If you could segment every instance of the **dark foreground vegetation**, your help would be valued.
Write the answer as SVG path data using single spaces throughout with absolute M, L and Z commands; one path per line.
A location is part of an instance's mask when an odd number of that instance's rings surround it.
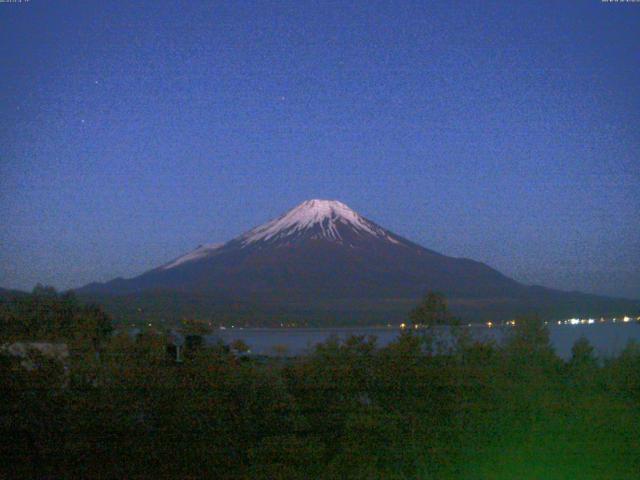
M 313 354 L 299 358 L 256 358 L 243 356 L 226 347 L 188 349 L 181 364 L 167 358 L 165 336 L 148 333 L 135 338 L 111 334 L 99 307 L 81 307 L 74 299 L 43 290 L 31 296 L 0 304 L 1 344 L 43 338 L 68 343 L 71 355 L 60 360 L 31 350 L 29 363 L 19 356 L 0 353 L 0 477 L 17 478 L 415 479 L 640 479 L 640 346 L 631 343 L 618 358 L 599 362 L 586 340 L 576 343 L 570 362 L 563 362 L 553 353 L 545 326 L 534 318 L 520 320 L 505 345 L 471 343 L 460 330 L 453 345 L 442 345 L 429 328 L 429 321 L 446 321 L 446 305 L 439 303 L 413 312 L 412 319 L 427 326 L 418 333 L 408 333 L 386 348 L 377 348 L 373 338 L 354 337 L 342 342 L 330 341 L 317 347 Z

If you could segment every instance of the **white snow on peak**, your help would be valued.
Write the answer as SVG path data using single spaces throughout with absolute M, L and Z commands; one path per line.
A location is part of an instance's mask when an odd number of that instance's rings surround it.
M 185 263 L 200 259 L 204 257 L 208 256 L 217 250 L 225 244 L 221 243 L 218 243 L 216 244 L 209 244 L 201 245 L 191 252 L 180 257 L 165 265 L 159 268 L 163 270 L 167 270 L 176 267 Z
M 258 241 L 267 241 L 277 237 L 284 237 L 294 235 L 319 225 L 321 229 L 320 237 L 335 241 L 341 241 L 342 239 L 336 226 L 338 222 L 348 225 L 358 232 L 389 240 L 393 243 L 400 243 L 392 238 L 383 230 L 365 219 L 342 202 L 331 200 L 312 199 L 314 200 L 307 200 L 278 218 L 255 228 L 239 238 L 245 246 Z

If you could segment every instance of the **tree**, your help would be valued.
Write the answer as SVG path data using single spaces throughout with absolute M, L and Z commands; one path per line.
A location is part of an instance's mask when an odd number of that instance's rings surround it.
M 54 286 L 48 286 L 38 283 L 32 290 L 32 294 L 34 297 L 47 298 L 57 298 L 58 294 Z
M 508 339 L 507 344 L 507 349 L 524 356 L 539 355 L 553 355 L 553 348 L 550 343 L 549 330 L 540 317 L 536 315 L 530 315 L 528 316 L 523 316 L 515 320 L 515 327 L 511 329 L 511 334 Z
M 547 385 L 553 379 L 559 381 L 560 377 L 556 375 L 562 369 L 562 362 L 556 355 L 550 340 L 549 330 L 542 319 L 536 315 L 528 315 L 516 319 L 514 327 L 509 329 L 503 351 L 505 358 L 504 366 L 510 370 L 510 374 L 524 378 L 529 378 L 528 382 L 539 385 Z
M 73 314 L 73 323 L 71 335 L 76 343 L 83 344 L 97 350 L 100 346 L 109 336 L 113 329 L 110 317 L 97 305 L 86 305 Z
M 429 292 L 423 299 L 409 314 L 409 318 L 413 326 L 424 327 L 429 327 L 439 325 L 447 325 L 453 323 L 454 319 L 449 312 L 446 298 L 441 294 L 434 292 Z
M 70 341 L 79 346 L 93 345 L 95 348 L 107 338 L 112 330 L 110 318 L 99 305 L 82 305 L 72 292 L 58 294 L 54 288 L 37 285 L 31 294 L 14 298 L 3 304 L 0 310 L 0 336 L 9 341 L 59 341 L 63 340 Z
M 640 342 L 631 339 L 618 357 L 611 364 L 609 368 L 611 379 L 614 389 L 640 402 Z
M 597 377 L 599 372 L 598 367 L 598 361 L 594 353 L 594 348 L 585 337 L 580 337 L 574 344 L 571 351 L 572 355 L 568 365 L 569 378 L 572 383 L 573 388 L 579 388 L 582 386 L 591 386 L 593 382 Z
M 465 341 L 463 333 L 458 327 L 459 323 L 457 319 L 450 314 L 446 298 L 442 294 L 434 292 L 429 292 L 423 299 L 409 314 L 409 319 L 412 327 L 422 329 L 421 334 L 422 343 L 426 351 L 432 354 L 436 354 L 451 353 L 453 349 L 459 348 Z M 450 328 L 438 329 L 433 327 L 446 326 Z M 411 334 L 411 328 L 406 334 Z
M 571 350 L 572 356 L 570 360 L 570 366 L 577 368 L 593 368 L 597 366 L 597 359 L 594 353 L 594 348 L 585 337 L 580 337 L 574 344 Z

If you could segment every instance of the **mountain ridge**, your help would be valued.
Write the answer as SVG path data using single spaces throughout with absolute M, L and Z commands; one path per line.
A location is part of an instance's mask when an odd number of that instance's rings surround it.
M 310 311 L 322 304 L 378 304 L 382 299 L 401 304 L 389 318 L 394 321 L 406 315 L 409 303 L 417 301 L 426 291 L 440 291 L 451 299 L 452 306 L 467 305 L 459 311 L 481 318 L 507 317 L 527 309 L 540 309 L 551 312 L 554 304 L 578 311 L 586 304 L 600 313 L 617 310 L 614 299 L 523 285 L 485 264 L 471 259 L 450 257 L 428 249 L 396 234 L 357 213 L 340 201 L 313 199 L 304 202 L 276 218 L 254 228 L 223 244 L 204 245 L 165 264 L 130 279 L 117 279 L 104 283 L 94 283 L 77 290 L 79 294 L 130 298 L 152 292 L 166 292 L 211 300 L 247 302 L 253 305 L 308 306 Z M 635 305 L 627 302 L 625 308 Z M 594 308 L 599 302 L 604 306 Z

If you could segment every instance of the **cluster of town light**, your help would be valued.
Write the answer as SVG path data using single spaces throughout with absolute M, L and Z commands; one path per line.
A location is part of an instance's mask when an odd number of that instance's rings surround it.
M 557 323 L 559 325 L 589 325 L 597 323 L 603 323 L 610 322 L 615 323 L 619 322 L 626 323 L 633 322 L 634 318 L 625 315 L 624 317 L 620 318 L 615 317 L 610 319 L 606 319 L 602 317 L 598 320 L 591 318 L 573 318 L 565 320 L 558 320 Z M 640 321 L 640 316 L 634 320 Z
M 635 320 L 640 322 L 640 316 L 635 318 L 624 315 L 626 316 L 619 318 L 615 317 L 610 319 L 606 319 L 602 317 L 598 320 L 591 318 L 574 318 L 563 320 L 558 320 L 556 325 L 589 325 L 597 323 L 604 323 L 608 322 L 617 323 L 617 322 L 628 323 Z M 487 321 L 484 325 L 490 329 L 496 325 L 493 321 Z M 516 326 L 516 320 L 510 320 L 504 323 L 507 326 Z M 546 325 L 550 322 L 544 321 L 545 325 Z M 400 326 L 404 328 L 404 324 Z
M 406 325 L 406 323 L 401 323 L 400 326 L 401 329 L 411 328 Z M 414 324 L 413 327 L 414 329 L 418 329 L 419 327 L 419 325 L 418 324 Z M 390 324 L 389 326 L 391 326 Z
M 489 328 L 494 328 L 492 327 L 496 326 L 496 323 L 492 321 L 486 321 L 484 325 Z M 514 326 L 516 325 L 516 321 L 514 320 L 508 320 L 510 321 L 506 321 L 504 325 L 509 326 Z M 468 325 L 471 326 L 471 324 Z

